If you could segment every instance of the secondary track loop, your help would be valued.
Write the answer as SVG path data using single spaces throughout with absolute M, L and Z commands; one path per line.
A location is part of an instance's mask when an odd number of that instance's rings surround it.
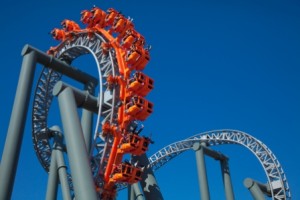
M 251 151 L 257 158 L 261 164 L 266 174 L 271 191 L 272 199 L 277 200 L 291 200 L 291 195 L 287 180 L 284 172 L 279 162 L 275 156 L 269 148 L 263 143 L 249 134 L 236 130 L 216 130 L 202 133 L 192 136 L 184 140 L 173 143 L 163 148 L 151 156 L 149 159 L 150 164 L 153 168 L 153 170 L 157 170 L 166 164 L 171 160 L 180 154 L 192 148 L 193 144 L 197 142 L 205 142 L 208 146 L 212 146 L 228 144 L 236 144 L 241 145 L 245 147 Z

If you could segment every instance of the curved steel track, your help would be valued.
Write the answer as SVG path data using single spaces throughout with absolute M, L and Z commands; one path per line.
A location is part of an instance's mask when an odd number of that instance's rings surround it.
M 100 47 L 105 40 L 100 34 L 94 34 L 92 40 L 88 34 L 84 32 L 76 35 L 74 40 L 61 43 L 58 47 L 58 52 L 55 57 L 70 63 L 81 55 L 90 54 L 94 57 L 98 68 L 99 76 L 99 103 L 100 107 L 94 136 L 94 140 L 91 151 L 93 173 L 96 179 L 104 153 L 105 149 L 110 146 L 113 140 L 108 138 L 105 141 L 101 136 L 101 131 L 102 124 L 106 121 L 114 122 L 114 116 L 117 111 L 118 91 L 116 88 L 110 88 L 106 87 L 106 78 L 110 75 L 114 76 L 118 75 L 118 71 L 113 48 L 105 55 Z M 234 130 L 218 130 L 203 133 L 190 137 L 186 139 L 169 145 L 163 148 L 149 158 L 150 163 L 155 171 L 183 152 L 192 148 L 193 144 L 200 141 L 205 142 L 210 146 L 228 144 L 238 144 L 243 146 L 250 150 L 257 158 L 261 164 L 266 174 L 271 191 L 273 200 L 291 200 L 291 195 L 285 174 L 278 160 L 268 147 L 260 141 L 246 133 Z M 48 134 L 48 115 L 52 100 L 52 91 L 54 86 L 61 78 L 61 74 L 51 70 L 44 68 L 39 78 L 35 93 L 33 104 L 32 119 L 32 125 L 33 129 L 32 134 L 35 151 L 39 160 L 46 171 L 49 170 L 51 155 L 51 139 Z
M 102 137 L 102 125 L 106 122 L 113 124 L 117 123 L 117 115 L 120 98 L 120 90 L 119 86 L 109 87 L 107 81 L 108 76 L 116 77 L 120 74 L 117 59 L 115 48 L 103 49 L 101 44 L 109 40 L 100 32 L 95 32 L 81 31 L 79 32 L 73 32 L 72 39 L 66 40 L 56 47 L 56 52 L 55 57 L 70 64 L 77 58 L 86 54 L 91 54 L 94 58 L 98 69 L 99 85 L 98 95 L 99 103 L 99 111 L 95 128 L 93 142 L 91 149 L 91 160 L 92 170 L 94 177 L 97 182 L 101 182 L 99 172 L 106 166 L 100 166 L 100 163 L 105 163 L 110 151 L 113 140 L 113 136 Z M 272 198 L 275 200 L 291 200 L 291 195 L 285 174 L 278 160 L 268 147 L 260 141 L 248 134 L 237 130 L 218 130 L 199 134 L 169 145 L 163 148 L 149 158 L 150 164 L 155 171 L 163 166 L 178 155 L 192 148 L 194 142 L 205 142 L 210 146 L 229 144 L 238 144 L 243 146 L 250 150 L 257 158 L 261 164 L 266 174 L 271 191 Z M 42 71 L 37 84 L 34 97 L 32 115 L 32 137 L 35 151 L 41 164 L 46 171 L 49 171 L 51 157 L 51 153 L 53 142 L 49 133 L 49 127 L 56 124 L 48 124 L 48 116 L 53 97 L 52 92 L 54 86 L 62 77 L 62 75 L 52 70 L 45 67 Z M 126 187 L 126 184 L 119 184 L 119 189 Z M 69 175 L 70 186 L 72 186 L 72 182 Z
M 166 164 L 171 160 L 180 154 L 192 148 L 193 144 L 197 142 L 204 142 L 211 146 L 221 145 L 228 144 L 236 144 L 241 145 L 245 147 L 251 151 L 257 158 L 261 164 L 266 174 L 271 191 L 272 199 L 277 200 L 291 200 L 291 195 L 287 180 L 284 172 L 279 162 L 275 156 L 269 148 L 259 140 L 248 134 L 237 130 L 215 130 L 195 135 L 184 140 L 173 143 L 163 148 L 154 154 L 149 158 L 150 164 L 154 170 L 158 170 L 158 169 Z
M 141 124 L 152 112 L 153 104 L 144 98 L 153 88 L 153 80 L 141 72 L 150 60 L 149 50 L 145 45 L 145 41 L 144 37 L 134 30 L 134 26 L 131 19 L 128 19 L 119 12 L 111 8 L 107 13 L 94 6 L 91 11 L 85 10 L 81 12 L 81 21 L 87 25 L 85 29 L 81 29 L 77 23 L 71 20 L 64 20 L 61 24 L 64 29 L 54 29 L 50 32 L 54 39 L 62 41 L 57 47 L 51 47 L 48 53 L 58 59 L 70 64 L 79 57 L 86 54 L 90 54 L 93 56 L 98 69 L 99 86 L 98 95 L 98 106 L 99 108 L 94 133 L 93 141 L 90 150 L 89 148 L 92 172 L 95 184 L 101 198 L 112 199 L 116 196 L 116 188 L 119 189 L 128 183 L 132 184 L 140 179 L 142 167 L 131 164 L 123 163 L 123 156 L 126 154 L 141 154 L 146 151 L 151 140 L 141 136 L 134 136 L 137 139 L 129 141 L 128 134 L 134 134 Z M 55 85 L 62 77 L 62 75 L 52 70 L 44 68 L 39 78 L 35 91 L 32 114 L 32 137 L 35 151 L 40 162 L 44 169 L 48 172 L 50 167 L 53 142 L 51 131 L 49 127 L 61 123 L 55 122 L 50 122 L 55 124 L 48 123 L 49 111 L 53 97 L 53 89 Z M 130 177 L 123 171 L 118 171 L 120 166 L 125 166 L 131 170 L 135 170 L 137 172 Z M 116 153 L 123 143 L 130 144 L 132 148 Z M 70 188 L 72 189 L 72 180 L 70 174 L 68 174 Z M 124 177 L 112 176 L 119 173 L 124 173 Z M 130 112 L 126 111 L 131 108 Z M 140 74 L 138 78 L 136 74 Z
M 82 55 L 91 54 L 95 59 L 99 74 L 99 106 L 99 111 L 94 135 L 94 139 L 91 152 L 93 172 L 95 177 L 99 169 L 99 164 L 106 146 L 110 145 L 112 141 L 107 138 L 105 142 L 101 135 L 102 129 L 102 123 L 107 121 L 114 123 L 114 117 L 117 110 L 116 102 L 118 102 L 118 91 L 116 87 L 112 88 L 107 88 L 106 79 L 109 75 L 114 76 L 118 76 L 118 70 L 115 58 L 115 53 L 113 47 L 108 52 L 104 53 L 101 47 L 101 43 L 106 41 L 104 37 L 98 33 L 94 33 L 92 37 L 90 33 L 81 32 L 75 35 L 73 40 L 68 40 L 60 44 L 57 48 L 57 52 L 56 57 L 70 64 L 75 59 Z M 32 116 L 32 137 L 35 151 L 40 162 L 44 169 L 48 171 L 50 166 L 52 143 L 48 133 L 49 128 L 47 119 L 53 96 L 52 91 L 54 86 L 62 77 L 62 75 L 45 67 L 42 71 L 37 84 L 34 97 Z M 50 127 L 55 124 L 49 124 Z

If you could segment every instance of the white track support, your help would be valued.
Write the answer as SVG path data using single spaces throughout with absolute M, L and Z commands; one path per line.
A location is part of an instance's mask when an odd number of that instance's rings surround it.
M 195 143 L 204 142 L 210 146 L 228 144 L 236 144 L 241 145 L 245 147 L 251 151 L 257 158 L 261 164 L 264 170 L 268 180 L 268 184 L 271 190 L 271 195 L 274 200 L 291 200 L 291 195 L 287 180 L 284 172 L 279 162 L 275 156 L 267 146 L 257 139 L 250 135 L 246 133 L 236 130 L 215 130 L 195 135 L 184 140 L 173 143 L 163 148 L 154 154 L 149 158 L 150 163 L 154 171 L 158 169 L 180 154 L 187 150 L 191 149 Z

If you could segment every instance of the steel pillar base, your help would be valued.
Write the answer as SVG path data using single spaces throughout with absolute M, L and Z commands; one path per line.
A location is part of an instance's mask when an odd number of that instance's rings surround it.
M 140 182 L 144 195 L 145 199 L 148 200 L 163 200 L 163 197 L 157 182 L 152 169 L 150 166 L 149 161 L 146 155 L 147 154 L 144 154 L 140 156 L 133 156 L 133 162 L 137 162 L 138 160 L 139 165 L 146 166 L 143 173 L 142 174 L 142 179 Z
M 206 169 L 204 154 L 204 150 L 203 145 L 204 147 L 206 146 L 205 143 L 199 144 L 201 143 L 195 143 L 193 146 L 193 150 L 195 151 L 196 155 L 197 168 L 198 172 L 198 177 L 200 190 L 201 200 L 210 200 L 210 196 L 208 183 Z
M 228 160 L 226 159 L 227 160 L 222 160 L 220 161 L 221 165 L 222 177 L 223 178 L 224 188 L 225 192 L 226 200 L 234 200 L 235 198 L 234 199 L 234 194 L 231 180 L 229 168 L 228 164 Z
M 56 156 L 55 150 L 53 149 L 51 154 L 51 161 L 49 173 L 47 190 L 46 195 L 46 200 L 56 200 L 57 197 L 58 181 L 57 167 Z

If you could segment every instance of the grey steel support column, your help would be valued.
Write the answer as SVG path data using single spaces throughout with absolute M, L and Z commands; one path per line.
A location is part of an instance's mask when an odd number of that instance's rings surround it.
M 92 82 L 96 86 L 98 82 L 97 79 L 73 67 L 62 61 L 52 57 L 41 51 L 29 45 L 25 45 L 22 51 L 23 60 L 16 93 L 8 129 L 5 144 L 1 161 L 0 182 L 0 200 L 6 200 L 10 199 L 14 183 L 23 136 L 30 97 L 36 63 L 40 63 L 46 67 L 53 69 L 74 79 L 85 84 Z
M 128 185 L 128 200 L 144 200 L 144 196 L 140 188 L 138 183 L 134 183 L 136 184 Z
M 84 109 L 82 110 L 81 123 L 84 136 L 84 138 L 87 150 L 88 150 L 88 154 L 89 152 L 91 147 L 92 135 L 93 116 L 93 112 L 92 112 L 88 110 Z
M 57 165 L 57 169 L 59 177 L 60 183 L 61 183 L 62 195 L 64 200 L 69 200 L 73 199 L 71 197 L 69 184 L 67 174 L 66 168 L 67 169 L 66 165 L 64 161 L 63 154 L 61 150 L 62 149 L 56 149 Z
M 131 186 L 133 190 L 134 196 L 134 200 L 144 200 L 144 196 L 143 193 L 142 193 L 138 183 L 136 183 Z
M 249 178 L 246 178 L 244 181 L 244 186 L 250 191 L 252 196 L 254 200 L 265 200 L 264 194 L 263 193 L 260 187 L 258 186 L 260 185 L 253 180 Z
M 90 111 L 86 109 L 82 109 L 81 123 L 84 136 L 86 147 L 88 151 L 88 153 L 90 153 L 92 138 L 93 117 L 93 112 Z M 94 84 L 86 84 L 85 87 L 85 89 L 88 95 L 89 94 L 94 95 L 94 91 L 95 89 L 93 85 Z
M 69 200 L 73 199 L 71 197 L 69 184 L 67 174 L 67 167 L 64 160 L 63 153 L 64 149 L 63 144 L 63 136 L 62 136 L 60 128 L 58 126 L 54 126 L 50 128 L 53 133 L 54 133 L 55 147 L 53 150 L 54 154 L 56 157 L 56 170 L 59 176 L 60 183 L 61 185 L 62 195 L 64 200 Z
M 138 164 L 142 166 L 146 166 L 143 173 L 142 174 L 142 179 L 140 182 L 144 195 L 145 199 L 148 200 L 163 200 L 163 196 L 162 195 L 154 174 L 154 173 L 151 167 L 148 159 L 146 155 L 147 154 L 144 154 L 140 156 L 133 156 L 133 162 L 139 161 L 138 162 Z
M 29 106 L 30 96 L 34 75 L 35 68 L 36 64 L 36 56 L 34 52 L 28 52 L 27 54 L 23 54 L 23 59 L 21 71 L 19 76 L 19 80 L 16 93 L 12 111 L 9 125 L 4 148 L 1 162 L 0 181 L 0 200 L 7 200 L 11 198 L 12 191 L 14 183 L 19 157 L 21 147 L 23 138 L 27 112 Z
M 135 196 L 133 188 L 129 183 L 127 188 L 128 192 L 128 200 L 135 200 Z
M 194 149 L 196 153 L 196 159 L 198 172 L 198 176 L 200 192 L 201 200 L 210 200 L 209 188 L 208 185 L 206 169 L 204 154 L 204 148 L 201 146 L 204 146 L 205 148 L 206 144 L 204 143 L 194 143 L 193 147 L 193 151 Z
M 78 115 L 76 105 L 75 98 L 73 92 L 70 88 L 66 88 L 60 91 L 53 91 L 53 95 L 58 96 L 58 100 L 60 109 L 61 117 L 63 125 L 65 138 L 71 171 L 73 182 L 75 195 L 77 200 L 85 200 L 83 199 L 96 200 L 97 198 L 94 182 L 93 181 L 91 169 L 89 161 L 89 156 L 85 144 L 82 129 Z
M 99 114 L 98 113 L 98 100 L 94 95 L 93 97 L 94 91 L 94 84 L 91 82 L 86 84 L 85 87 L 85 91 L 80 90 L 77 88 L 71 86 L 61 81 L 58 81 L 53 89 L 53 93 L 58 93 L 68 87 L 68 88 L 72 89 L 73 93 L 75 97 L 76 104 L 78 107 L 82 107 L 82 115 L 81 122 L 83 133 L 84 138 L 87 150 L 89 152 L 91 144 L 92 133 L 93 113 Z
M 51 160 L 48 178 L 48 182 L 46 196 L 45 200 L 56 200 L 57 196 L 58 182 L 57 165 L 56 158 L 56 153 L 54 149 L 52 151 Z
M 226 199 L 227 200 L 233 200 L 235 199 L 234 196 L 232 184 L 230 174 L 228 163 L 228 159 L 223 159 L 225 160 L 220 160 L 221 165 L 222 175 L 224 186 L 225 193 Z

